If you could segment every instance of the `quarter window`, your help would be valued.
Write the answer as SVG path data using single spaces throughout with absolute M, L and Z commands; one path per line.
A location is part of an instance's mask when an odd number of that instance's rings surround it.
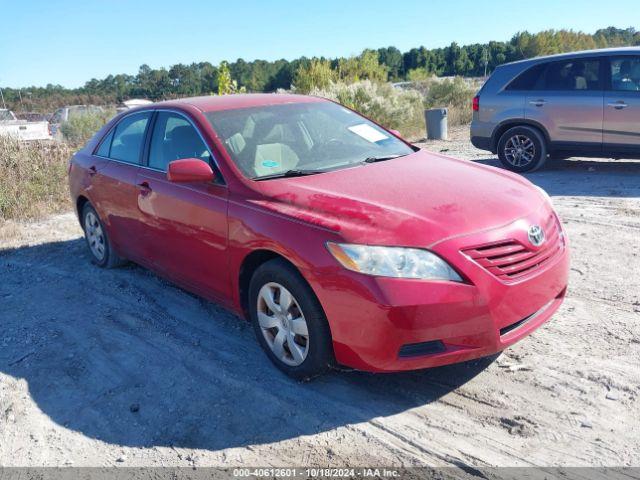
M 610 63 L 611 85 L 611 89 L 615 91 L 640 91 L 640 57 L 625 56 L 623 57 L 616 57 L 612 58 Z
M 141 152 L 144 140 L 145 131 L 149 120 L 150 112 L 142 112 L 144 113 L 133 114 L 123 118 L 116 127 L 111 144 L 109 158 L 133 164 L 140 164 Z
M 210 164 L 211 154 L 197 131 L 190 122 L 180 115 L 169 112 L 160 112 L 157 116 L 152 136 L 149 154 L 149 166 L 166 172 L 169 163 L 174 160 L 190 158 L 198 158 Z
M 525 91 L 538 89 L 541 80 L 547 64 L 539 64 L 530 68 L 517 77 L 508 85 L 507 90 Z
M 97 151 L 96 150 L 96 155 L 108 158 L 110 154 L 111 143 L 114 135 L 114 130 L 112 129 L 108 135 L 104 138 Z

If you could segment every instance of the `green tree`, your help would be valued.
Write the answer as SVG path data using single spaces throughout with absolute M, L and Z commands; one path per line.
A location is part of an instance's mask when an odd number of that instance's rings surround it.
M 314 59 L 305 64 L 301 64 L 296 71 L 294 76 L 293 83 L 296 91 L 303 93 L 308 93 L 315 88 L 321 89 L 325 89 L 336 79 L 336 75 L 334 71 L 331 67 L 331 63 L 325 59 Z
M 416 68 L 408 71 L 406 77 L 408 81 L 415 82 L 423 82 L 427 81 L 432 77 L 432 73 L 430 73 L 427 69 L 422 67 L 423 68 Z
M 385 66 L 388 72 L 389 78 L 391 80 L 399 80 L 404 73 L 403 55 L 396 47 L 390 46 L 390 47 L 378 49 L 378 60 L 380 64 Z
M 222 61 L 218 68 L 218 95 L 222 95 L 238 93 L 242 93 L 247 90 L 244 87 L 239 88 L 236 80 L 232 79 L 230 70 L 228 62 Z
M 339 79 L 348 83 L 353 83 L 362 80 L 368 80 L 381 82 L 387 80 L 387 68 L 379 63 L 377 52 L 372 50 L 364 50 L 361 55 L 352 57 L 339 59 L 338 64 L 338 75 Z

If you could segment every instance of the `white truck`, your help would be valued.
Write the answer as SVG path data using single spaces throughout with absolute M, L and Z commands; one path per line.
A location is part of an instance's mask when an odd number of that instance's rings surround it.
M 26 120 L 18 120 L 12 111 L 5 109 L 0 109 L 0 136 L 11 136 L 20 140 L 46 140 L 51 139 L 49 128 L 49 123 L 46 121 L 30 122 Z

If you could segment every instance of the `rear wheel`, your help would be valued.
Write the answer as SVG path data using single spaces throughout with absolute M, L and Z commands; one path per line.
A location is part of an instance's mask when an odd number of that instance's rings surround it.
M 284 260 L 276 259 L 265 263 L 258 268 L 252 277 L 249 290 L 250 314 L 257 340 L 272 362 L 287 375 L 299 380 L 307 379 L 325 373 L 334 363 L 330 330 L 324 313 L 312 290 L 296 269 Z
M 517 126 L 509 129 L 501 136 L 498 145 L 498 153 L 501 163 L 508 169 L 519 173 L 535 171 L 543 166 L 547 157 L 547 149 L 544 137 L 537 129 L 527 126 Z
M 112 247 L 106 231 L 95 209 L 87 202 L 82 209 L 82 224 L 86 239 L 92 258 L 93 263 L 103 268 L 114 268 L 127 262 L 118 256 L 114 251 Z

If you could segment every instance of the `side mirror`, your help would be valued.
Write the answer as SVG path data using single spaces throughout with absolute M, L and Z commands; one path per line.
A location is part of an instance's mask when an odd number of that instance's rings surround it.
M 402 138 L 402 137 L 399 131 L 398 130 L 390 129 L 389 128 L 389 132 L 390 132 L 396 136 Z
M 209 164 L 202 160 L 194 158 L 189 158 L 172 161 L 169 163 L 167 173 L 167 179 L 171 182 L 209 182 L 214 180 L 215 176 Z

